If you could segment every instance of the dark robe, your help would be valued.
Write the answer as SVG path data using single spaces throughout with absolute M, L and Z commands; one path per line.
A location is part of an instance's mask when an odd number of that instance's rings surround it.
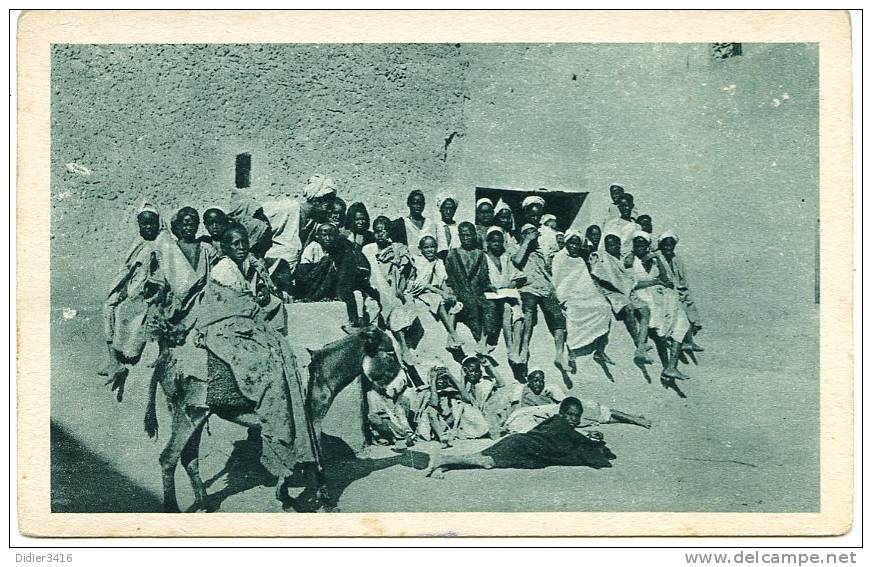
M 338 300 L 338 288 L 340 269 L 346 261 L 346 257 L 352 254 L 352 246 L 344 237 L 336 238 L 333 248 L 317 263 L 300 263 L 297 267 L 295 273 L 295 299 L 302 301 Z
M 484 293 L 492 288 L 490 281 L 486 259 L 483 251 L 477 249 L 470 251 L 464 251 L 469 259 L 468 265 L 463 262 L 461 249 L 450 249 L 444 261 L 448 284 L 457 298 L 463 305 L 463 309 L 458 315 L 457 320 L 466 324 L 477 341 L 481 337 L 482 332 L 486 333 L 489 337 L 500 331 L 493 303 L 485 299 Z
M 588 466 L 594 468 L 612 467 L 610 460 L 617 458 L 603 442 L 593 440 L 575 430 L 563 416 L 555 415 L 540 423 L 529 432 L 509 435 L 480 453 L 493 458 L 495 468 L 521 468 L 532 469 L 553 466 Z

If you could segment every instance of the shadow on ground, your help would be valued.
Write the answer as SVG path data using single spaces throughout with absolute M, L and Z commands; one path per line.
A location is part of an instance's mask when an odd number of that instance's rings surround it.
M 136 512 L 162 512 L 161 501 L 153 494 L 121 474 L 111 465 L 91 452 L 71 435 L 61 426 L 52 421 L 50 426 L 51 458 L 51 509 L 53 513 L 73 512 L 80 513 L 109 512 L 115 513 Z
M 413 451 L 406 451 L 389 457 L 359 459 L 349 445 L 339 437 L 323 435 L 322 446 L 325 456 L 325 466 L 328 489 L 332 502 L 338 502 L 346 488 L 355 482 L 377 471 L 394 466 L 406 466 L 423 470 L 429 463 L 429 454 Z M 222 484 L 221 490 L 209 494 L 206 507 L 210 511 L 216 511 L 227 498 L 259 486 L 275 486 L 277 481 L 260 463 L 261 439 L 256 433 L 250 432 L 248 438 L 234 442 L 234 447 L 224 467 L 213 476 L 205 480 L 207 491 L 214 486 Z M 291 485 L 302 487 L 304 482 L 298 482 Z

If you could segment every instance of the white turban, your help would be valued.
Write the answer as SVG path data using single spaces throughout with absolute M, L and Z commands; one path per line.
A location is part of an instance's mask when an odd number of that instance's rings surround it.
M 557 221 L 557 219 L 555 215 L 551 214 L 546 214 L 541 217 L 540 223 L 544 225 L 547 221 L 552 220 Z
M 478 209 L 481 205 L 486 204 L 492 205 L 490 206 L 493 207 L 493 202 L 488 198 L 481 198 L 477 200 L 476 205 L 476 209 Z
M 641 230 L 637 230 L 633 232 L 632 237 L 633 239 L 640 238 L 641 238 L 648 242 L 651 242 L 651 237 L 648 233 Z
M 493 233 L 498 232 L 503 235 L 503 229 L 499 227 L 495 226 L 490 226 L 486 232 L 486 237 L 490 236 Z
M 581 232 L 576 229 L 570 229 L 566 231 L 564 238 L 566 242 L 567 241 L 574 237 L 578 237 L 582 243 L 586 240 L 585 239 Z
M 453 201 L 457 206 L 458 202 L 457 199 L 452 193 L 446 192 L 440 192 L 436 197 L 436 207 L 441 209 L 441 205 L 446 201 L 449 200 Z
M 158 216 L 160 216 L 160 214 L 156 207 L 150 203 L 147 199 L 142 199 L 138 207 L 137 214 L 138 215 L 145 212 L 149 212 L 153 213 Z
M 667 238 L 671 238 L 677 243 L 679 239 L 677 235 L 673 232 L 669 230 L 667 230 L 662 233 L 658 238 L 658 243 L 662 241 Z
M 535 231 L 536 227 L 533 225 L 528 223 L 522 226 L 520 232 L 522 234 L 526 232 L 527 230 L 534 229 Z
M 538 196 L 533 195 L 525 198 L 522 202 L 522 208 L 526 208 L 533 204 L 538 204 L 543 207 L 545 206 L 545 202 L 543 198 Z
M 306 200 L 309 201 L 336 194 L 336 187 L 332 178 L 319 174 L 315 174 L 309 178 L 303 190 L 303 194 Z
M 511 211 L 511 207 L 507 204 L 500 198 L 494 208 L 494 212 L 497 213 L 501 211 L 502 210 L 507 210 Z

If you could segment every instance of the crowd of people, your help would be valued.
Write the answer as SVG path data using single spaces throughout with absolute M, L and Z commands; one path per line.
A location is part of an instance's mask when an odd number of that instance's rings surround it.
M 129 366 L 138 362 L 148 341 L 157 341 L 161 353 L 192 344 L 220 354 L 252 400 L 275 404 L 275 380 L 287 381 L 293 356 L 274 346 L 294 323 L 294 302 L 336 301 L 345 303 L 345 320 L 336 322 L 348 333 L 374 324 L 391 335 L 402 370 L 394 379 L 366 383 L 369 430 L 374 442 L 410 446 L 419 440 L 436 440 L 445 448 L 456 440 L 555 431 L 554 419 L 576 426 L 618 421 L 649 427 L 649 420 L 570 396 L 558 385 L 547 381 L 544 370 L 528 368 L 532 340 L 540 311 L 554 344 L 553 364 L 569 389 L 580 357 L 589 355 L 604 368 L 615 363 L 606 351 L 613 321 L 620 321 L 633 342 L 636 365 L 652 365 L 654 348 L 662 364 L 660 379 L 664 384 L 689 378 L 678 368 L 683 353 L 703 350 L 693 338 L 702 328 L 681 257 L 675 253 L 679 237 L 669 229 L 654 237 L 652 216 L 638 213 L 633 196 L 617 184 L 610 187 L 611 203 L 600 224 L 560 231 L 574 221 L 547 212 L 546 193 L 530 193 L 515 210 L 502 200 L 478 199 L 470 219 L 458 220 L 459 199 L 450 193 L 440 193 L 434 202 L 439 215 L 428 215 L 425 195 L 417 189 L 407 195 L 408 214 L 395 219 L 371 214 L 364 202 L 345 203 L 329 176 L 314 175 L 306 182 L 302 199 L 254 200 L 247 189 L 235 189 L 225 207 L 205 209 L 201 218 L 197 210 L 185 206 L 172 215 L 168 228 L 156 207 L 146 203 L 136 212 L 139 234 L 104 305 L 109 362 L 102 371 L 121 398 Z M 304 411 L 293 403 L 280 421 L 264 430 L 265 450 L 273 461 L 268 467 L 279 476 L 313 449 L 302 437 Z M 428 472 L 438 473 L 451 466 L 534 466 L 524 458 L 541 439 L 511 436 L 510 443 L 499 443 L 488 453 L 456 461 L 435 460 Z M 434 353 L 420 352 L 427 318 L 438 323 L 427 332 L 444 332 L 445 352 L 461 366 L 458 377 Z M 503 373 L 495 356 L 502 338 L 510 373 Z M 458 326 L 467 328 L 475 344 L 465 344 Z M 272 379 L 270 365 L 286 369 Z M 303 391 L 298 376 L 290 395 Z M 238 328 L 239 317 L 253 322 Z

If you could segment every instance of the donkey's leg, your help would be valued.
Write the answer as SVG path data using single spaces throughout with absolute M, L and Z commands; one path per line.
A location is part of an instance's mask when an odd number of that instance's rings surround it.
M 197 410 L 197 415 L 192 412 L 191 419 L 193 426 L 193 430 L 188 441 L 184 446 L 181 452 L 180 459 L 189 477 L 195 496 L 195 507 L 202 510 L 205 506 L 207 496 L 204 484 L 200 476 L 199 467 L 199 447 L 202 433 L 208 414 L 205 410 Z M 202 416 L 198 415 L 202 411 Z
M 183 450 L 194 430 L 194 426 L 188 418 L 183 407 L 175 403 L 172 408 L 173 421 L 169 440 L 160 455 L 159 460 L 161 466 L 164 496 L 164 512 L 179 512 L 175 486 L 175 474 L 176 466 Z

